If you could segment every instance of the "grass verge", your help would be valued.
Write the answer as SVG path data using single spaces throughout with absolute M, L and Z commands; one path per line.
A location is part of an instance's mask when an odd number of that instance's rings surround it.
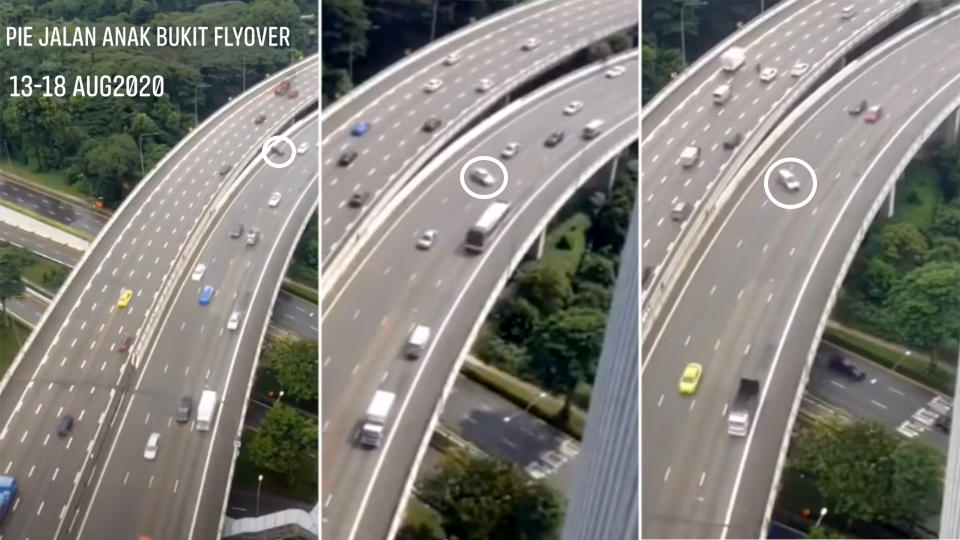
M 895 366 L 898 373 L 935 389 L 949 396 L 953 395 L 954 385 L 951 377 L 949 381 L 940 373 L 930 371 L 926 360 L 912 356 L 904 356 L 899 351 L 893 350 L 840 329 L 827 327 L 823 335 L 823 340 L 841 347 L 891 369 Z
M 50 294 L 55 295 L 66 279 L 69 274 L 71 269 L 65 266 L 49 260 L 26 250 L 24 250 L 26 256 L 31 261 L 31 265 L 25 268 L 22 277 L 41 287 Z
M 319 295 L 318 290 L 302 283 L 285 278 L 280 289 L 315 304 L 319 304 Z
M 586 232 L 590 225 L 590 219 L 586 214 L 579 212 L 569 217 L 548 233 L 542 258 L 545 265 L 560 269 L 569 276 L 573 275 L 577 270 L 586 249 Z
M 10 209 L 42 222 L 48 225 L 63 231 L 67 233 L 90 242 L 94 239 L 93 235 L 75 229 L 64 224 L 33 211 L 0 199 L 0 204 Z
M 572 406 L 569 420 L 565 424 L 556 417 L 563 406 L 563 400 L 550 396 L 539 400 L 538 397 L 542 390 L 494 367 L 477 362 L 465 362 L 462 370 L 463 374 L 480 384 L 492 390 L 506 399 L 521 407 L 530 407 L 529 411 L 562 431 L 567 433 L 578 440 L 582 440 L 586 417 L 586 413 L 576 406 Z
M 263 474 L 264 478 L 261 489 L 265 492 L 310 504 L 317 502 L 317 492 L 318 488 L 317 479 L 317 459 L 306 459 L 300 473 L 295 478 L 293 484 L 288 484 L 285 477 L 269 471 L 257 468 L 250 458 L 248 449 L 254 437 L 254 431 L 245 428 L 242 437 L 241 447 L 236 466 L 233 483 L 234 488 L 249 491 L 253 491 L 257 489 L 259 474 Z
M 0 376 L 2 376 L 15 359 L 22 345 L 26 340 L 32 330 L 10 318 L 10 324 L 6 325 L 0 324 Z
M 40 191 L 52 191 L 54 195 L 58 193 L 73 199 L 79 199 L 92 204 L 96 199 L 69 182 L 65 176 L 59 171 L 38 172 L 31 167 L 22 163 L 14 161 L 4 161 L 2 167 L 3 171 L 19 177 L 24 181 L 36 185 Z

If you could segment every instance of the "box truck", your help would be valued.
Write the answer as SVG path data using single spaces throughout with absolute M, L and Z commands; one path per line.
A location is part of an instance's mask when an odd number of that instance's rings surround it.
M 745 49 L 741 47 L 732 47 L 721 54 L 721 65 L 723 70 L 727 72 L 735 72 L 743 66 L 746 58 L 745 53 Z
M 359 438 L 361 444 L 366 447 L 375 448 L 379 446 L 384 434 L 386 421 L 388 417 L 396 396 L 393 392 L 378 390 L 370 404 L 363 419 L 363 424 L 360 431 Z
M 217 404 L 217 392 L 210 390 L 203 390 L 197 410 L 196 427 L 197 431 L 209 431 L 214 420 Z

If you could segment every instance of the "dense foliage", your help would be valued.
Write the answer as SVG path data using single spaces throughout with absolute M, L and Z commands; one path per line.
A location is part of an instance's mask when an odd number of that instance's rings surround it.
M 317 340 L 311 340 L 280 338 L 270 343 L 265 352 L 265 366 L 276 374 L 278 380 L 286 395 L 295 400 L 316 400 L 318 396 L 318 367 L 319 349 Z
M 315 419 L 301 413 L 296 409 L 281 403 L 272 406 L 260 425 L 250 445 L 250 456 L 256 466 L 283 476 L 292 484 L 295 476 L 307 460 L 316 459 L 316 450 L 318 442 L 318 427 Z
M 46 26 L 119 26 L 128 25 L 167 26 L 289 26 L 293 50 L 236 47 L 170 48 L 7 47 L 0 50 L 0 66 L 4 75 L 29 75 L 33 77 L 64 75 L 70 82 L 75 75 L 162 75 L 165 80 L 165 95 L 159 98 L 147 98 L 25 97 L 9 97 L 10 91 L 0 93 L 0 135 L 3 157 L 26 163 L 35 170 L 60 172 L 81 190 L 115 205 L 142 176 L 138 146 L 142 138 L 144 166 L 146 171 L 195 125 L 194 110 L 202 117 L 248 87 L 302 55 L 317 50 L 316 20 L 301 20 L 300 15 L 314 13 L 316 6 L 305 0 L 259 0 L 217 3 L 195 0 L 7 0 L 0 3 L 0 25 L 31 25 L 38 36 Z

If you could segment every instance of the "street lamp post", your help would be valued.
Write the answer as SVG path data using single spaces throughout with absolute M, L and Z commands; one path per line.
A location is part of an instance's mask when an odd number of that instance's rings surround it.
M 681 39 L 682 61 L 684 67 L 687 67 L 687 62 L 685 40 L 685 7 L 698 7 L 707 4 L 707 1 L 689 3 L 685 1 L 681 4 L 680 11 L 680 21 Z
M 260 515 L 260 495 L 263 476 L 262 474 L 259 474 L 258 477 L 257 495 L 256 502 L 256 516 L 259 517 Z
M 281 401 L 284 394 L 284 390 L 280 390 L 278 394 L 278 397 L 274 404 L 275 405 L 279 404 Z
M 516 412 L 503 418 L 503 422 L 508 423 L 512 420 L 512 418 L 522 413 L 526 413 L 536 402 L 543 398 L 547 396 L 547 392 L 541 392 L 536 399 L 532 400 L 522 411 Z
M 820 513 L 815 525 L 817 527 L 819 527 L 824 516 L 828 513 L 828 509 L 826 507 L 822 507 L 820 511 Z
M 141 133 L 138 137 L 138 144 L 139 154 L 141 169 L 141 177 L 145 176 L 144 162 L 142 149 L 142 145 L 143 137 L 146 136 L 159 134 L 159 132 L 149 132 L 147 133 Z
M 194 104 L 195 126 L 199 125 L 198 110 L 198 96 L 197 91 L 201 88 L 205 88 L 210 85 L 207 85 L 202 83 L 194 86 Z
M 439 0 L 434 0 L 432 10 L 432 17 L 431 26 L 430 43 L 435 39 L 436 32 L 436 28 L 438 9 Z
M 912 352 L 911 350 L 906 350 L 902 356 L 897 361 L 892 368 L 893 371 L 896 371 L 897 367 L 899 366 L 901 362 L 911 356 Z

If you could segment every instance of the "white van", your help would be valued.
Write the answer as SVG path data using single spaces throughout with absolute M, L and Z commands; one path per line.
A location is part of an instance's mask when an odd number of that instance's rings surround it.
M 409 337 L 405 346 L 405 355 L 409 358 L 417 358 L 421 356 L 429 344 L 431 333 L 431 328 L 423 325 L 415 325 Z
M 699 157 L 700 151 L 699 147 L 692 146 L 685 147 L 680 156 L 680 161 L 682 166 L 686 168 L 692 166 L 698 161 Z
M 604 124 L 603 120 L 599 119 L 594 119 L 587 124 L 583 129 L 582 134 L 583 139 L 591 139 L 597 136 L 601 131 Z
M 724 104 L 730 98 L 731 92 L 729 85 L 724 84 L 719 86 L 714 90 L 713 95 L 713 103 L 719 105 Z

